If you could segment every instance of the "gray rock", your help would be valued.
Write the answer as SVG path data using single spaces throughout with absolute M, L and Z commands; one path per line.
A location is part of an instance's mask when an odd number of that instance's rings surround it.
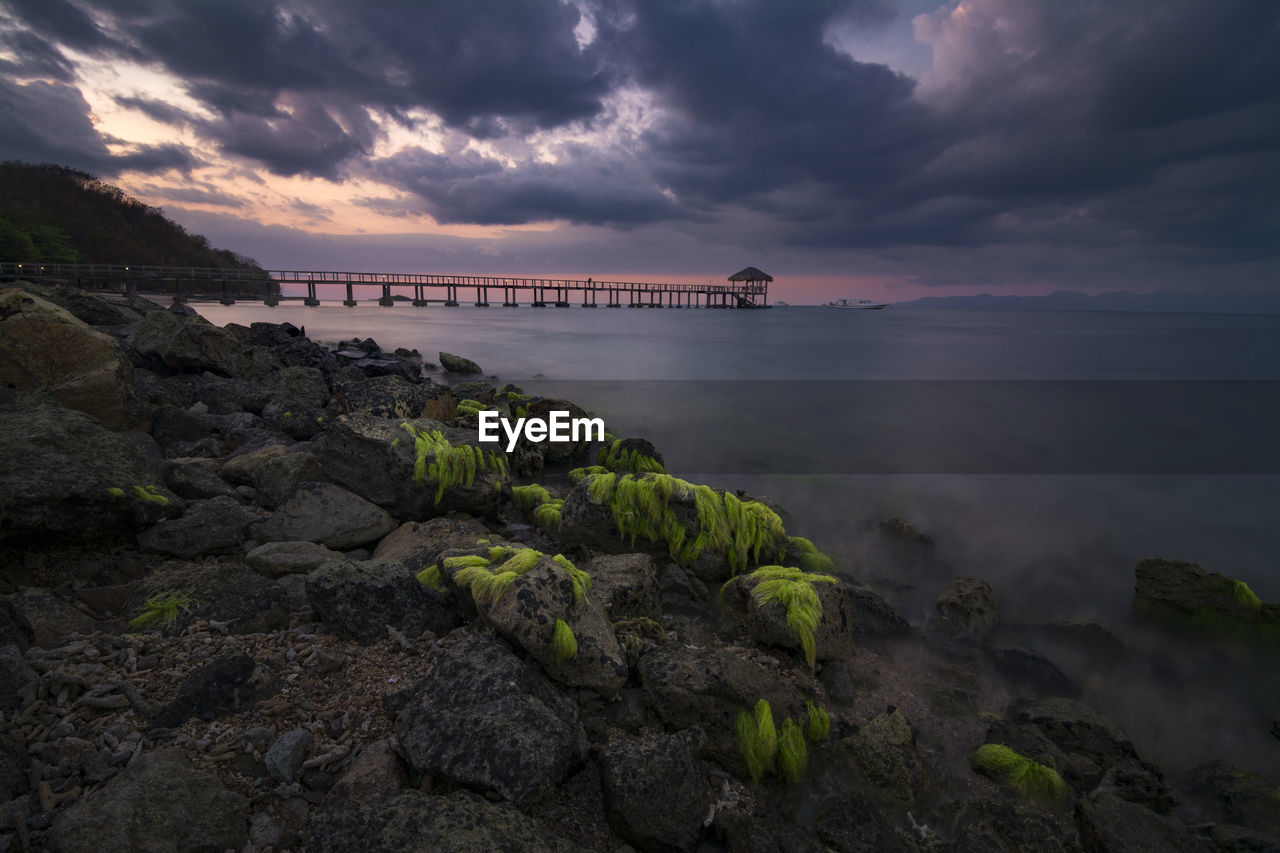
M 302 541 L 282 541 L 263 544 L 249 551 L 245 558 L 248 566 L 266 577 L 275 578 L 284 575 L 309 573 L 328 560 L 341 559 L 342 554 L 317 543 Z
M 472 360 L 459 356 L 441 351 L 439 355 L 441 366 L 448 372 L 467 374 L 478 374 L 482 373 L 481 368 Z
M 272 778 L 279 782 L 291 784 L 300 769 L 313 742 L 313 737 L 310 731 L 303 729 L 294 729 L 280 735 L 263 756 L 263 762 Z
M 909 847 L 901 838 L 882 810 L 867 799 L 856 795 L 843 799 L 825 808 L 815 823 L 816 832 L 830 847 L 843 853 L 908 853 L 914 846 Z
M 253 377 L 264 375 L 279 364 L 273 360 L 262 361 L 263 351 L 256 356 L 233 335 L 197 315 L 179 317 L 167 311 L 156 311 L 146 315 L 139 325 L 135 336 L 134 345 L 140 354 L 157 358 L 169 367 L 208 371 L 225 376 L 242 377 Z
M 236 494 L 235 489 L 217 473 L 217 464 L 214 460 L 184 457 L 164 461 L 162 468 L 165 484 L 178 495 L 186 499 L 201 500 L 225 496 L 234 498 Z
M 558 693 L 551 683 L 524 664 L 500 641 L 472 633 L 456 633 L 450 637 L 396 721 L 395 732 L 405 761 L 417 772 L 442 776 L 452 781 L 496 793 L 516 805 L 531 803 L 546 794 L 562 780 L 582 755 L 584 738 L 573 703 Z
M 623 653 L 601 607 L 590 594 L 584 593 L 575 603 L 570 575 L 549 557 L 542 555 L 537 565 L 514 579 L 496 601 L 475 601 L 477 609 L 503 636 L 522 648 L 543 666 L 552 678 L 570 686 L 589 688 L 611 697 L 626 680 L 628 669 Z M 577 653 L 568 660 L 558 661 L 551 647 L 556 620 L 564 620 L 573 633 L 577 643 Z
M 260 542 L 285 541 L 311 541 L 339 550 L 351 549 L 376 541 L 394 529 L 395 523 L 386 511 L 361 497 L 331 483 L 310 482 L 299 485 L 284 504 L 269 518 L 253 527 L 253 536 Z
M 808 711 L 800 690 L 807 686 L 803 677 L 790 677 L 717 646 L 692 649 L 678 643 L 657 646 L 640 659 L 638 670 L 645 703 L 650 712 L 672 729 L 679 730 L 700 726 L 707 735 L 703 753 L 745 774 L 736 742 L 735 726 L 738 713 L 752 708 L 762 697 L 770 703 L 775 721 L 786 717 L 801 718 Z
M 1263 777 L 1225 761 L 1215 761 L 1192 768 L 1178 783 L 1177 790 L 1185 804 L 1183 812 L 1189 820 L 1196 822 L 1206 821 L 1243 826 L 1252 830 L 1280 837 L 1280 800 L 1276 795 L 1276 787 Z
M 610 825 L 619 835 L 643 849 L 668 849 L 692 850 L 696 846 L 710 799 L 706 780 L 698 756 L 702 738 L 701 732 L 696 730 L 670 735 L 654 735 L 636 740 L 622 742 L 602 750 L 600 760 L 601 778 L 606 812 Z
M 194 444 L 209 439 L 213 430 L 211 417 L 204 413 L 195 413 L 189 410 L 169 405 L 161 405 L 151 414 L 151 435 L 164 450 L 171 455 L 181 446 Z
M 1079 699 L 1081 690 L 1048 658 L 1036 651 L 1010 646 L 1001 646 L 989 649 L 987 654 L 996 670 L 1012 685 L 1017 689 L 1041 696 L 1054 696 Z
M 310 453 L 295 450 L 280 444 L 270 444 L 264 447 L 231 457 L 222 465 L 221 474 L 230 483 L 248 485 L 260 492 L 264 505 L 274 509 L 284 503 L 296 488 L 304 482 L 320 482 L 326 479 L 318 460 Z
M 852 735 L 839 743 L 840 750 L 849 756 L 874 787 L 874 796 L 884 798 L 888 805 L 903 809 L 914 809 L 929 791 L 930 783 L 928 771 L 916 748 L 914 732 L 902 713 L 894 708 L 878 715 Z
M 0 646 L 0 711 L 16 708 L 22 703 L 21 696 L 22 688 L 38 681 L 39 675 L 25 663 L 22 652 L 17 646 L 11 644 Z
M 364 803 L 346 802 L 324 809 L 313 815 L 308 825 L 306 853 L 346 853 L 353 850 L 384 851 L 402 853 L 585 853 L 584 849 L 561 837 L 548 826 L 504 803 L 492 803 L 465 791 L 439 796 L 431 796 L 412 791 L 390 799 L 377 798 Z
M 140 525 L 176 514 L 176 509 L 135 499 L 131 487 L 153 485 L 160 481 L 159 472 L 140 445 L 124 435 L 112 432 L 91 416 L 50 404 L 21 398 L 0 403 L 0 492 L 6 499 L 0 507 L 0 539 L 16 533 L 93 540 L 118 537 Z M 109 490 L 122 489 L 124 497 L 116 497 Z
M 308 438 L 317 434 L 323 429 L 325 406 L 329 398 L 329 390 L 321 371 L 313 367 L 301 367 L 293 366 L 272 373 L 258 381 L 258 391 L 265 400 L 260 416 L 271 427 L 295 438 Z
M 1239 582 L 1217 573 L 1208 573 L 1195 563 L 1160 559 L 1143 559 L 1135 568 L 1135 611 L 1146 619 L 1217 639 L 1233 640 L 1258 644 L 1273 650 L 1280 644 L 1280 604 L 1260 603 L 1255 596 L 1244 596 Z
M 1082 841 L 1086 849 L 1103 853 L 1132 853 L 1195 850 L 1200 849 L 1197 839 L 1183 823 L 1110 794 L 1096 794 L 1078 801 L 1076 815 Z
M 258 514 L 251 509 L 241 506 L 234 497 L 224 496 L 190 504 L 181 518 L 161 521 L 138 536 L 138 543 L 145 549 L 187 559 L 207 554 L 224 553 L 238 550 L 250 524 L 260 521 Z
M 165 728 L 173 728 L 194 717 L 203 720 L 211 720 L 247 709 L 278 691 L 279 682 L 267 667 L 260 665 L 242 652 L 219 658 L 192 671 L 183 681 L 174 699 L 157 716 L 153 724 Z
M 736 577 L 722 587 L 720 599 L 724 606 L 725 615 L 738 621 L 753 639 L 764 644 L 800 651 L 802 642 L 789 628 L 787 607 L 777 602 L 758 603 L 752 592 L 760 580 L 747 573 Z M 821 620 L 813 633 L 815 661 L 846 659 L 853 653 L 855 629 L 852 613 L 852 596 L 849 588 L 843 583 L 812 582 L 812 587 L 817 594 L 822 608 Z
M 471 485 L 456 483 L 445 490 L 437 502 L 438 483 L 429 477 L 418 483 L 413 479 L 416 456 L 414 437 L 402 426 L 404 420 L 375 418 L 369 415 L 351 414 L 334 418 L 316 453 L 329 479 L 387 510 L 398 519 L 422 519 L 459 511 L 478 516 L 496 516 L 502 497 L 500 487 L 507 480 L 490 461 L 495 457 L 503 457 L 496 444 L 482 450 L 486 464 L 476 475 Z M 429 433 L 438 429 L 453 446 L 476 445 L 477 435 L 474 429 L 453 428 L 434 421 L 420 420 L 407 421 L 413 428 Z
M 98 331 L 59 306 L 19 289 L 0 289 L 0 386 L 47 395 L 62 405 L 87 413 L 114 430 L 129 429 L 137 424 L 143 406 L 133 384 L 133 366 L 115 339 Z
M 437 563 L 443 551 L 454 549 L 472 549 L 480 538 L 494 540 L 492 535 L 481 521 L 465 515 L 452 515 L 434 518 L 424 522 L 407 521 L 383 538 L 373 553 L 375 559 L 398 560 L 414 573 Z
M 591 597 L 600 603 L 611 622 L 629 618 L 644 617 L 657 620 L 660 616 L 659 591 L 656 569 L 649 554 L 624 554 L 597 557 L 583 567 L 592 577 Z
M 217 562 L 189 563 L 178 561 L 168 561 L 155 569 L 138 583 L 135 593 L 128 601 L 124 612 L 131 618 L 142 611 L 148 598 L 163 593 L 183 593 L 191 599 L 191 603 L 170 628 L 178 633 L 197 618 L 224 623 L 231 633 L 250 633 L 271 631 L 288 625 L 288 610 L 285 604 L 285 593 L 279 585 L 237 562 Z
M 89 633 L 100 627 L 95 620 L 65 600 L 44 587 L 26 587 L 5 597 L 7 607 L 31 629 L 31 641 L 34 646 L 49 648 L 63 644 L 67 636 L 73 633 Z
M 346 771 L 328 792 L 325 801 L 330 804 L 342 801 L 365 802 L 376 797 L 392 797 L 401 790 L 405 783 L 404 768 L 389 739 L 383 739 L 368 745 L 352 760 Z
M 140 850 L 171 851 L 175 853 L 205 853 L 227 849 L 240 850 L 248 840 L 248 801 L 224 788 L 214 777 L 193 770 L 186 756 L 176 749 L 165 749 L 143 754 L 95 794 L 59 812 L 52 825 L 50 839 L 52 850 L 66 852 L 94 850 L 100 853 L 129 853 Z
M 942 805 L 939 823 L 931 823 L 931 829 L 947 831 L 952 835 L 951 843 L 944 848 L 951 853 L 991 853 L 995 851 L 1022 851 L 1026 853 L 1075 853 L 1082 848 L 1076 828 L 1070 821 L 1012 798 L 1002 797 L 989 799 L 979 798 L 958 800 Z
M 355 380 L 348 380 L 335 383 L 335 395 L 345 404 L 345 413 L 364 413 L 378 418 L 411 419 L 422 417 L 429 402 L 449 394 L 448 386 L 426 383 L 414 383 L 400 376 L 391 375 Z
M 1018 700 L 1012 704 L 1007 715 L 1014 723 L 1031 725 L 1040 730 L 1048 740 L 1067 753 L 1084 757 L 1103 770 L 1121 761 L 1137 757 L 1133 743 L 1118 725 L 1083 703 L 1063 698 L 1047 698 L 1035 700 Z
M 940 618 L 953 630 L 971 634 L 980 638 L 988 636 L 999 623 L 999 612 L 994 594 L 989 584 L 979 579 L 961 576 L 952 579 L 937 600 L 936 607 Z
M 387 638 L 386 626 L 391 625 L 408 637 L 418 637 L 425 629 L 437 634 L 446 634 L 461 622 L 457 611 L 443 594 L 418 582 L 414 575 L 397 561 L 375 560 L 360 562 L 342 560 L 326 562 L 306 576 L 307 598 L 316 616 L 340 634 L 351 637 L 362 643 L 369 644 Z

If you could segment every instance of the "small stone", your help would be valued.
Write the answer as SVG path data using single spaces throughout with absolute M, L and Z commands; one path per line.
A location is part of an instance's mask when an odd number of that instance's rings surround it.
M 295 729 L 281 735 L 266 752 L 263 761 L 273 779 L 287 784 L 292 782 L 300 769 L 313 742 L 312 732 L 302 729 Z

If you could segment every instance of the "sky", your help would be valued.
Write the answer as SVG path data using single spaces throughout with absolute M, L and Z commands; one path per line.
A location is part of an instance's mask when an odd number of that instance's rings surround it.
M 842 295 L 902 300 L 928 295 L 1184 290 L 1280 298 L 1280 4 L 1266 0 L 900 0 L 406 0 L 371 3 L 276 0 L 0 0 L 0 159 L 64 164 L 90 173 L 163 210 L 188 229 L 272 268 L 488 274 L 717 283 L 748 264 L 774 275 L 773 297 L 808 303 Z

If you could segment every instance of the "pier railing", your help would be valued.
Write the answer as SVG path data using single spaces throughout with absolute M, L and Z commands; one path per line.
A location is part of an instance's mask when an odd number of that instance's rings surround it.
M 343 304 L 355 306 L 370 288 L 377 288 L 375 300 L 386 307 L 402 301 L 421 307 L 434 303 L 451 306 L 462 305 L 462 295 L 474 293 L 476 306 L 490 306 L 490 295 L 502 291 L 502 306 L 515 307 L 525 302 L 534 307 L 567 307 L 580 300 L 581 307 L 663 307 L 768 308 L 768 282 L 752 281 L 717 285 L 521 277 L 412 273 L 303 270 L 266 270 L 244 267 L 213 268 L 142 265 L 35 263 L 0 263 L 0 279 L 57 280 L 84 287 L 172 293 L 177 300 L 216 299 L 228 305 L 250 293 L 269 304 L 292 299 L 318 306 L 322 291 L 340 287 Z M 286 285 L 306 292 L 287 293 Z

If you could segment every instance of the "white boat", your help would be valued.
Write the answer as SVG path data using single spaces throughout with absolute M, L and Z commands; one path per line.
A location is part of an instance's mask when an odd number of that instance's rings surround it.
M 843 309 L 870 309 L 874 310 L 887 308 L 889 303 L 878 303 L 868 298 L 838 298 L 825 303 L 824 307 Z

